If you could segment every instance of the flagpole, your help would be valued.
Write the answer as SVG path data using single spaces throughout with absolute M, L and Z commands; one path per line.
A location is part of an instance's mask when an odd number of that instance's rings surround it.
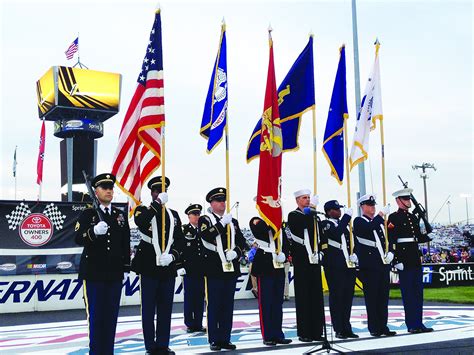
M 166 190 L 165 160 L 165 123 L 163 123 L 161 135 L 161 165 L 162 169 L 161 186 L 162 193 L 164 193 Z M 162 252 L 164 252 L 166 247 L 165 240 L 165 226 L 166 222 L 165 217 L 165 212 L 166 206 L 162 203 L 161 213 L 162 221 Z M 170 227 L 170 234 L 172 233 L 171 226 Z
M 16 201 L 17 197 L 17 168 L 16 170 L 17 162 L 16 156 L 17 150 L 17 146 L 15 146 L 14 161 L 14 184 L 15 188 L 14 193 L 14 198 Z
M 345 165 L 347 184 L 347 196 L 348 206 L 350 209 L 351 205 L 351 197 L 350 180 L 349 159 L 348 152 L 347 129 L 347 119 L 349 118 L 347 114 L 344 114 L 343 133 L 344 137 L 345 153 L 346 158 L 345 159 Z M 354 253 L 353 252 L 353 240 L 352 223 L 349 222 L 349 236 L 350 254 Z

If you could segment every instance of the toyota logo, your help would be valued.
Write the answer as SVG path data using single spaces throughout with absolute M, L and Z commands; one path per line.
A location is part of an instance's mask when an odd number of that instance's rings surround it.
M 42 219 L 40 218 L 42 217 L 33 217 L 32 220 L 33 223 L 40 223 Z

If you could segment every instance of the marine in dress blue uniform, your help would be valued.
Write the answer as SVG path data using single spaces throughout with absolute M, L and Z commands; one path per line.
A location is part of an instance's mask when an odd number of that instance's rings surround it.
M 205 258 L 204 265 L 207 308 L 207 319 L 208 339 L 211 350 L 216 351 L 223 349 L 233 350 L 237 347 L 230 342 L 232 326 L 234 303 L 234 296 L 237 278 L 241 275 L 239 259 L 243 254 L 246 243 L 237 220 L 233 218 L 231 214 L 225 214 L 226 188 L 219 187 L 211 190 L 207 195 L 205 200 L 211 204 L 208 214 L 199 217 L 198 234 L 205 248 Z M 227 224 L 231 224 L 231 233 L 234 237 L 234 245 L 231 237 L 229 246 L 227 235 Z M 234 271 L 229 271 L 231 264 Z
M 390 244 L 394 251 L 395 257 L 393 263 L 395 267 L 398 271 L 403 303 L 405 312 L 405 321 L 407 328 L 410 333 L 415 333 L 430 332 L 434 329 L 425 326 L 422 321 L 423 305 L 423 290 L 421 260 L 421 253 L 418 247 L 418 243 L 425 243 L 431 240 L 428 235 L 421 232 L 418 218 L 408 211 L 411 206 L 410 196 L 413 190 L 409 188 L 401 189 L 392 194 L 396 199 L 399 209 L 388 217 L 388 231 Z
M 390 251 L 385 253 L 386 247 L 384 229 L 384 220 L 383 216 L 389 213 L 389 206 L 386 206 L 375 216 L 375 207 L 376 203 L 374 195 L 368 194 L 361 197 L 358 201 L 361 207 L 363 216 L 354 218 L 354 226 L 355 244 L 354 253 L 359 265 L 359 278 L 362 282 L 366 307 L 368 318 L 368 330 L 372 336 L 379 337 L 383 335 L 390 336 L 396 335 L 396 332 L 390 330 L 387 325 L 388 319 L 389 288 L 390 282 L 390 262 L 393 258 L 393 253 Z
M 323 233 L 328 245 L 323 262 L 324 270 L 329 290 L 329 305 L 332 325 L 337 338 L 343 339 L 348 338 L 358 338 L 358 335 L 354 334 L 351 326 L 350 319 L 356 276 L 356 269 L 348 267 L 349 256 L 351 252 L 350 247 L 350 236 L 348 228 L 352 214 L 352 209 L 348 208 L 341 219 L 341 209 L 343 206 L 339 204 L 337 200 L 330 200 L 324 204 L 325 213 L 328 219 L 321 222 Z
M 80 215 L 75 227 L 75 242 L 84 247 L 81 258 L 79 270 L 79 279 L 83 280 L 83 289 L 88 321 L 90 354 L 105 355 L 114 354 L 114 342 L 124 274 L 130 272 L 130 231 L 127 217 L 125 213 L 110 204 L 113 197 L 113 188 L 116 178 L 111 174 L 100 174 L 93 179 L 92 183 L 99 201 L 103 221 L 100 221 L 98 213 L 94 208 L 86 208 Z
M 177 269 L 178 276 L 183 276 L 184 292 L 184 322 L 187 327 L 187 333 L 202 332 L 207 330 L 203 327 L 204 297 L 205 293 L 203 264 L 204 260 L 204 252 L 201 240 L 197 237 L 198 231 L 198 220 L 203 207 L 199 204 L 191 204 L 184 210 L 189 219 L 189 223 L 182 226 L 184 237 L 181 262 L 177 265 Z
M 291 237 L 290 254 L 292 258 L 294 269 L 294 282 L 297 328 L 297 334 L 300 341 L 305 342 L 319 341 L 323 340 L 322 336 L 324 321 L 324 314 L 322 284 L 321 269 L 321 263 L 323 255 L 323 250 L 327 249 L 327 244 L 322 240 L 323 236 L 321 232 L 320 225 L 316 220 L 315 216 L 311 214 L 306 215 L 303 208 L 313 205 L 317 205 L 317 196 L 310 197 L 310 191 L 305 189 L 294 192 L 298 208 L 288 214 L 288 226 L 291 233 Z M 314 239 L 315 228 L 318 228 L 318 233 L 317 248 L 315 248 Z
M 280 232 L 281 244 L 280 253 L 275 252 L 279 248 L 273 237 L 275 232 L 259 217 L 255 217 L 250 220 L 249 225 L 258 247 L 253 259 L 251 275 L 257 277 L 259 309 L 260 317 L 260 325 L 263 343 L 268 346 L 274 346 L 277 344 L 288 344 L 293 341 L 290 339 L 286 339 L 282 330 L 282 317 L 283 313 L 282 309 L 285 283 L 285 270 L 283 265 L 281 268 L 275 268 L 274 262 L 283 264 L 288 254 L 288 241 L 285 233 Z
M 134 214 L 134 220 L 140 231 L 141 239 L 132 263 L 132 270 L 140 275 L 140 288 L 142 325 L 145 347 L 148 354 L 175 354 L 169 347 L 171 319 L 176 273 L 175 263 L 180 260 L 183 237 L 180 217 L 175 210 L 168 209 L 163 205 L 169 200 L 166 192 L 162 193 L 162 177 L 158 176 L 151 179 L 148 184 L 151 191 L 152 199 L 150 206 L 141 205 L 136 208 Z M 162 244 L 162 208 L 165 208 L 165 249 Z M 169 188 L 170 180 L 165 177 L 165 188 Z M 157 319 L 155 324 L 155 313 Z

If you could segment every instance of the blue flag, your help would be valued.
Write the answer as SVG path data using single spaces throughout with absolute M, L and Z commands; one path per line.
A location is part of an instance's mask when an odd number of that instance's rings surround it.
M 298 150 L 298 138 L 301 116 L 306 112 L 314 107 L 315 103 L 314 75 L 313 52 L 313 38 L 310 37 L 309 42 L 294 63 L 278 89 L 278 97 L 281 127 L 283 142 L 283 151 Z M 252 134 L 248 144 L 246 161 L 248 162 L 259 156 L 260 150 L 261 117 L 260 118 Z
M 342 184 L 344 173 L 344 138 L 343 134 L 344 120 L 348 118 L 346 83 L 345 47 L 343 45 L 340 50 L 340 58 L 333 90 L 331 100 L 325 132 L 322 150 L 331 168 L 331 173 L 337 180 L 339 184 Z
M 227 91 L 227 72 L 226 49 L 226 45 L 225 24 L 222 29 L 220 45 L 213 71 L 207 96 L 200 130 L 200 134 L 207 140 L 207 153 L 211 153 L 215 147 L 219 144 L 222 139 L 225 126 L 226 126 L 228 100 Z

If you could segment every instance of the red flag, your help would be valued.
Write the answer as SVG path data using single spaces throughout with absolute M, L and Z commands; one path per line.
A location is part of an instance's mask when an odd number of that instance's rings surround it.
M 161 139 L 165 124 L 164 105 L 163 64 L 162 47 L 161 24 L 160 12 L 158 10 L 155 15 L 155 21 L 150 35 L 145 57 L 143 61 L 142 68 L 137 81 L 137 87 L 125 116 L 121 131 L 113 165 L 112 172 L 116 177 L 116 181 L 119 186 L 131 199 L 133 203 L 138 204 L 140 200 L 141 189 L 145 182 L 161 164 Z
M 41 186 L 43 179 L 43 164 L 44 160 L 45 144 L 45 121 L 43 120 L 41 129 L 39 146 L 39 150 L 37 162 L 37 184 Z
M 282 148 L 283 144 L 280 121 L 278 102 L 278 97 L 276 84 L 273 54 L 273 44 L 270 32 L 269 44 L 270 46 L 270 53 L 263 115 L 261 129 L 259 173 L 257 195 L 257 208 L 262 218 L 270 226 L 275 230 L 275 239 L 281 227 L 282 219 L 281 199 L 281 178 Z

